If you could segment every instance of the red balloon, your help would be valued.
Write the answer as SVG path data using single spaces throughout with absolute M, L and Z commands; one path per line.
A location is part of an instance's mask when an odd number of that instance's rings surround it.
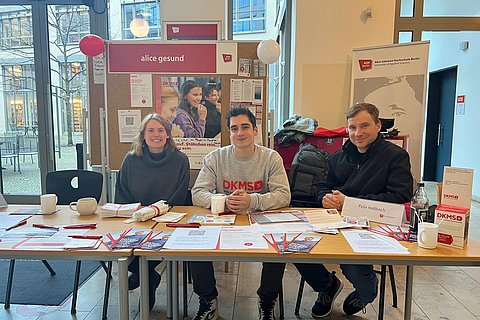
M 97 35 L 93 34 L 89 34 L 82 37 L 79 43 L 79 47 L 81 52 L 85 54 L 86 56 L 93 57 L 98 55 L 103 52 L 104 52 L 104 40 L 100 37 Z

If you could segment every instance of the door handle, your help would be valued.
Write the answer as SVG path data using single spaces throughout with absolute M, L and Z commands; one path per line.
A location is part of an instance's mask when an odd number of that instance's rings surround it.
M 441 146 L 439 145 L 443 143 L 443 127 L 440 123 L 438 126 L 437 135 L 437 146 Z

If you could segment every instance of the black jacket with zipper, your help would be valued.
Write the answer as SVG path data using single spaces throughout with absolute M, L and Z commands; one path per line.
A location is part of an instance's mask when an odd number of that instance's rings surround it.
M 331 190 L 338 190 L 347 196 L 394 203 L 404 203 L 410 201 L 413 193 L 413 178 L 411 174 L 411 168 L 409 155 L 405 150 L 390 142 L 386 141 L 379 135 L 375 141 L 371 143 L 365 154 L 360 153 L 355 145 L 349 140 L 346 141 L 342 148 L 332 155 L 329 160 L 329 168 L 327 178 L 325 182 L 319 184 L 317 191 L 317 199 L 321 205 L 324 194 L 333 192 Z

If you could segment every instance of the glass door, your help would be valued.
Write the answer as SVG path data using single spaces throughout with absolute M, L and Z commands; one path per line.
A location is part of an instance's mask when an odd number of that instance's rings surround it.
M 89 7 L 82 5 L 82 0 L 4 0 L 0 6 L 0 147 L 1 157 L 0 191 L 6 195 L 7 201 L 14 203 L 37 203 L 39 195 L 45 190 L 45 178 L 48 171 L 77 168 L 77 150 L 82 151 L 84 122 L 83 117 L 86 99 L 86 71 L 85 56 L 79 51 L 78 42 L 83 35 L 90 33 Z
M 3 194 L 37 194 L 41 193 L 40 170 L 38 152 L 38 117 L 35 84 L 36 78 L 34 64 L 34 47 L 32 21 L 32 5 L 1 5 L 0 10 L 0 136 L 1 183 L 0 188 Z

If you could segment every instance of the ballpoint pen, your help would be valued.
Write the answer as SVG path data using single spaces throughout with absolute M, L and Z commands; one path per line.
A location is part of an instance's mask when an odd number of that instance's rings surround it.
M 96 223 L 92 223 L 90 224 L 75 224 L 63 226 L 64 229 L 95 229 L 96 227 Z
M 103 236 L 101 235 L 69 235 L 70 238 L 77 239 L 87 239 L 98 240 L 103 238 Z
M 202 225 L 199 223 L 167 223 L 166 225 L 167 227 L 184 228 L 198 228 Z
M 41 224 L 37 224 L 36 223 L 32 224 L 33 227 L 45 229 L 50 229 L 57 230 L 58 232 L 59 228 L 58 227 L 49 225 Z
M 27 222 L 27 220 L 24 220 L 16 224 L 5 229 L 5 231 L 8 231 L 14 228 L 18 227 L 22 225 L 25 225 Z

